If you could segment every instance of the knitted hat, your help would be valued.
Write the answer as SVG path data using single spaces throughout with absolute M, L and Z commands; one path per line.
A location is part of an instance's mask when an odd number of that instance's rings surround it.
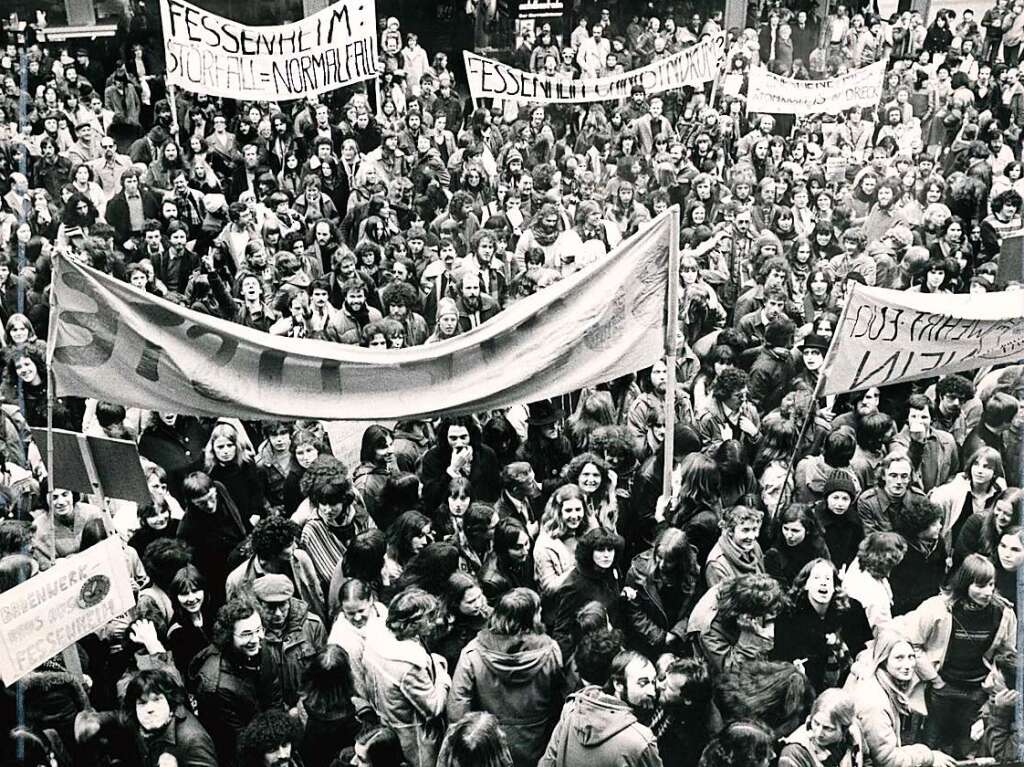
M 252 589 L 256 597 L 265 602 L 281 602 L 286 601 L 294 595 L 294 587 L 289 577 L 281 574 L 265 574 L 254 581 Z
M 848 471 L 841 469 L 835 469 L 829 475 L 824 485 L 824 497 L 827 498 L 831 493 L 839 491 L 845 492 L 850 496 L 851 501 L 857 497 L 857 491 L 853 476 Z

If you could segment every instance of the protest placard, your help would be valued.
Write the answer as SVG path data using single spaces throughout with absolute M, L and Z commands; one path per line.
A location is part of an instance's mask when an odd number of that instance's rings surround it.
M 747 112 L 802 115 L 819 113 L 838 114 L 854 107 L 875 107 L 880 100 L 886 64 L 884 60 L 840 76 L 824 80 L 799 80 L 770 73 L 764 66 L 751 68 L 748 79 Z
M 116 390 L 119 403 L 153 410 L 246 418 L 314 418 L 320 420 L 363 420 L 477 412 L 561 394 L 647 367 L 663 355 L 670 218 L 679 211 L 674 206 L 596 263 L 516 303 L 469 332 L 435 344 L 383 351 L 317 340 L 283 338 L 177 306 L 85 266 L 59 257 L 53 282 L 51 320 L 52 367 L 58 394 L 108 398 Z
M 961 371 L 1024 359 L 1024 291 L 989 293 L 980 302 L 974 294 L 924 294 L 869 287 L 850 282 L 851 293 L 839 323 L 825 364 L 823 394 L 841 393 Z
M 189 91 L 242 100 L 291 100 L 324 93 L 377 75 L 376 22 L 374 0 L 342 0 L 309 17 L 290 24 L 271 26 L 246 26 L 207 11 L 184 0 L 160 0 L 166 59 L 166 82 Z
M 6 685 L 12 684 L 39 665 L 133 607 L 135 603 L 125 554 L 120 539 L 108 538 L 75 555 L 58 560 L 55 565 L 0 595 L 0 676 Z
M 565 79 L 526 72 L 464 50 L 464 56 L 471 95 L 474 99 L 495 98 L 525 103 L 581 103 L 628 98 L 634 85 L 642 85 L 648 95 L 686 86 L 700 87 L 716 78 L 724 52 L 725 36 L 720 34 L 678 53 L 656 61 L 644 67 L 613 75 L 589 79 Z

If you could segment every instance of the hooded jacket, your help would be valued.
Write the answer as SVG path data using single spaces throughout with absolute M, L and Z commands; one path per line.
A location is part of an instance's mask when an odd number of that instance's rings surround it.
M 892 699 L 878 679 L 879 669 L 884 665 L 894 646 L 900 641 L 905 641 L 899 633 L 887 631 L 882 633 L 871 649 L 862 653 L 847 684 L 853 694 L 855 706 L 856 720 L 863 734 L 866 762 L 874 767 L 930 767 L 934 760 L 934 752 L 923 744 L 903 745 L 901 733 L 903 716 Z M 920 709 L 911 709 L 918 713 L 925 713 Z
M 557 643 L 545 634 L 509 636 L 495 634 L 484 628 L 464 649 L 455 671 L 447 708 L 449 722 L 456 722 L 471 710 L 484 710 L 498 717 L 507 736 L 510 749 L 516 767 L 533 767 L 541 758 L 551 730 L 550 724 L 563 703 L 565 684 L 562 655 Z
M 545 767 L 657 767 L 662 765 L 655 737 L 649 728 L 639 723 L 628 704 L 594 686 L 588 686 L 569 697 L 539 765 Z

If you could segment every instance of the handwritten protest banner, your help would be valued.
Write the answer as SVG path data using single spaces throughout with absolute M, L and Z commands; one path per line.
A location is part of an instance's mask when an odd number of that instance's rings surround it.
M 725 47 L 725 37 L 721 34 L 675 54 L 654 62 L 647 66 L 619 74 L 590 79 L 561 79 L 523 71 L 464 50 L 464 56 L 471 95 L 475 98 L 495 98 L 527 103 L 580 103 L 610 100 L 629 97 L 633 86 L 642 85 L 648 95 L 686 86 L 698 87 L 716 78 Z
M 5 685 L 10 685 L 41 664 L 134 606 L 135 602 L 126 558 L 119 538 L 108 538 L 75 555 L 58 560 L 55 565 L 0 595 L 0 674 Z
M 161 7 L 167 68 L 166 81 L 189 91 L 242 100 L 290 100 L 327 92 L 377 75 L 376 22 L 374 0 L 342 0 L 309 17 L 294 23 L 275 26 L 246 26 L 204 10 L 184 0 L 161 0 Z
M 679 210 L 675 205 L 598 262 L 516 303 L 471 331 L 439 343 L 398 350 L 376 350 L 318 340 L 282 338 L 193 311 L 155 297 L 101 273 L 62 258 L 57 261 L 52 293 L 50 352 L 58 393 L 100 397 L 116 391 L 119 404 L 171 412 L 247 418 L 311 418 L 327 420 L 361 420 L 478 412 L 565 393 L 651 365 L 663 354 L 670 223 Z
M 823 394 L 842 393 L 1024 359 L 1024 290 L 985 294 L 983 302 L 973 295 L 924 294 L 868 287 L 851 282 L 851 292 L 826 360 Z
M 748 83 L 747 112 L 802 115 L 818 113 L 837 114 L 854 107 L 875 107 L 881 98 L 883 77 L 887 63 L 883 60 L 841 76 L 824 80 L 799 80 L 770 73 L 765 67 L 751 68 Z

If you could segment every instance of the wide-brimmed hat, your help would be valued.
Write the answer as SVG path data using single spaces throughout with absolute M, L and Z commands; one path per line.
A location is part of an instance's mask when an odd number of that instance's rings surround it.
M 546 399 L 528 404 L 529 414 L 527 421 L 528 425 L 543 426 L 547 426 L 553 424 L 562 418 L 562 411 L 549 400 Z

